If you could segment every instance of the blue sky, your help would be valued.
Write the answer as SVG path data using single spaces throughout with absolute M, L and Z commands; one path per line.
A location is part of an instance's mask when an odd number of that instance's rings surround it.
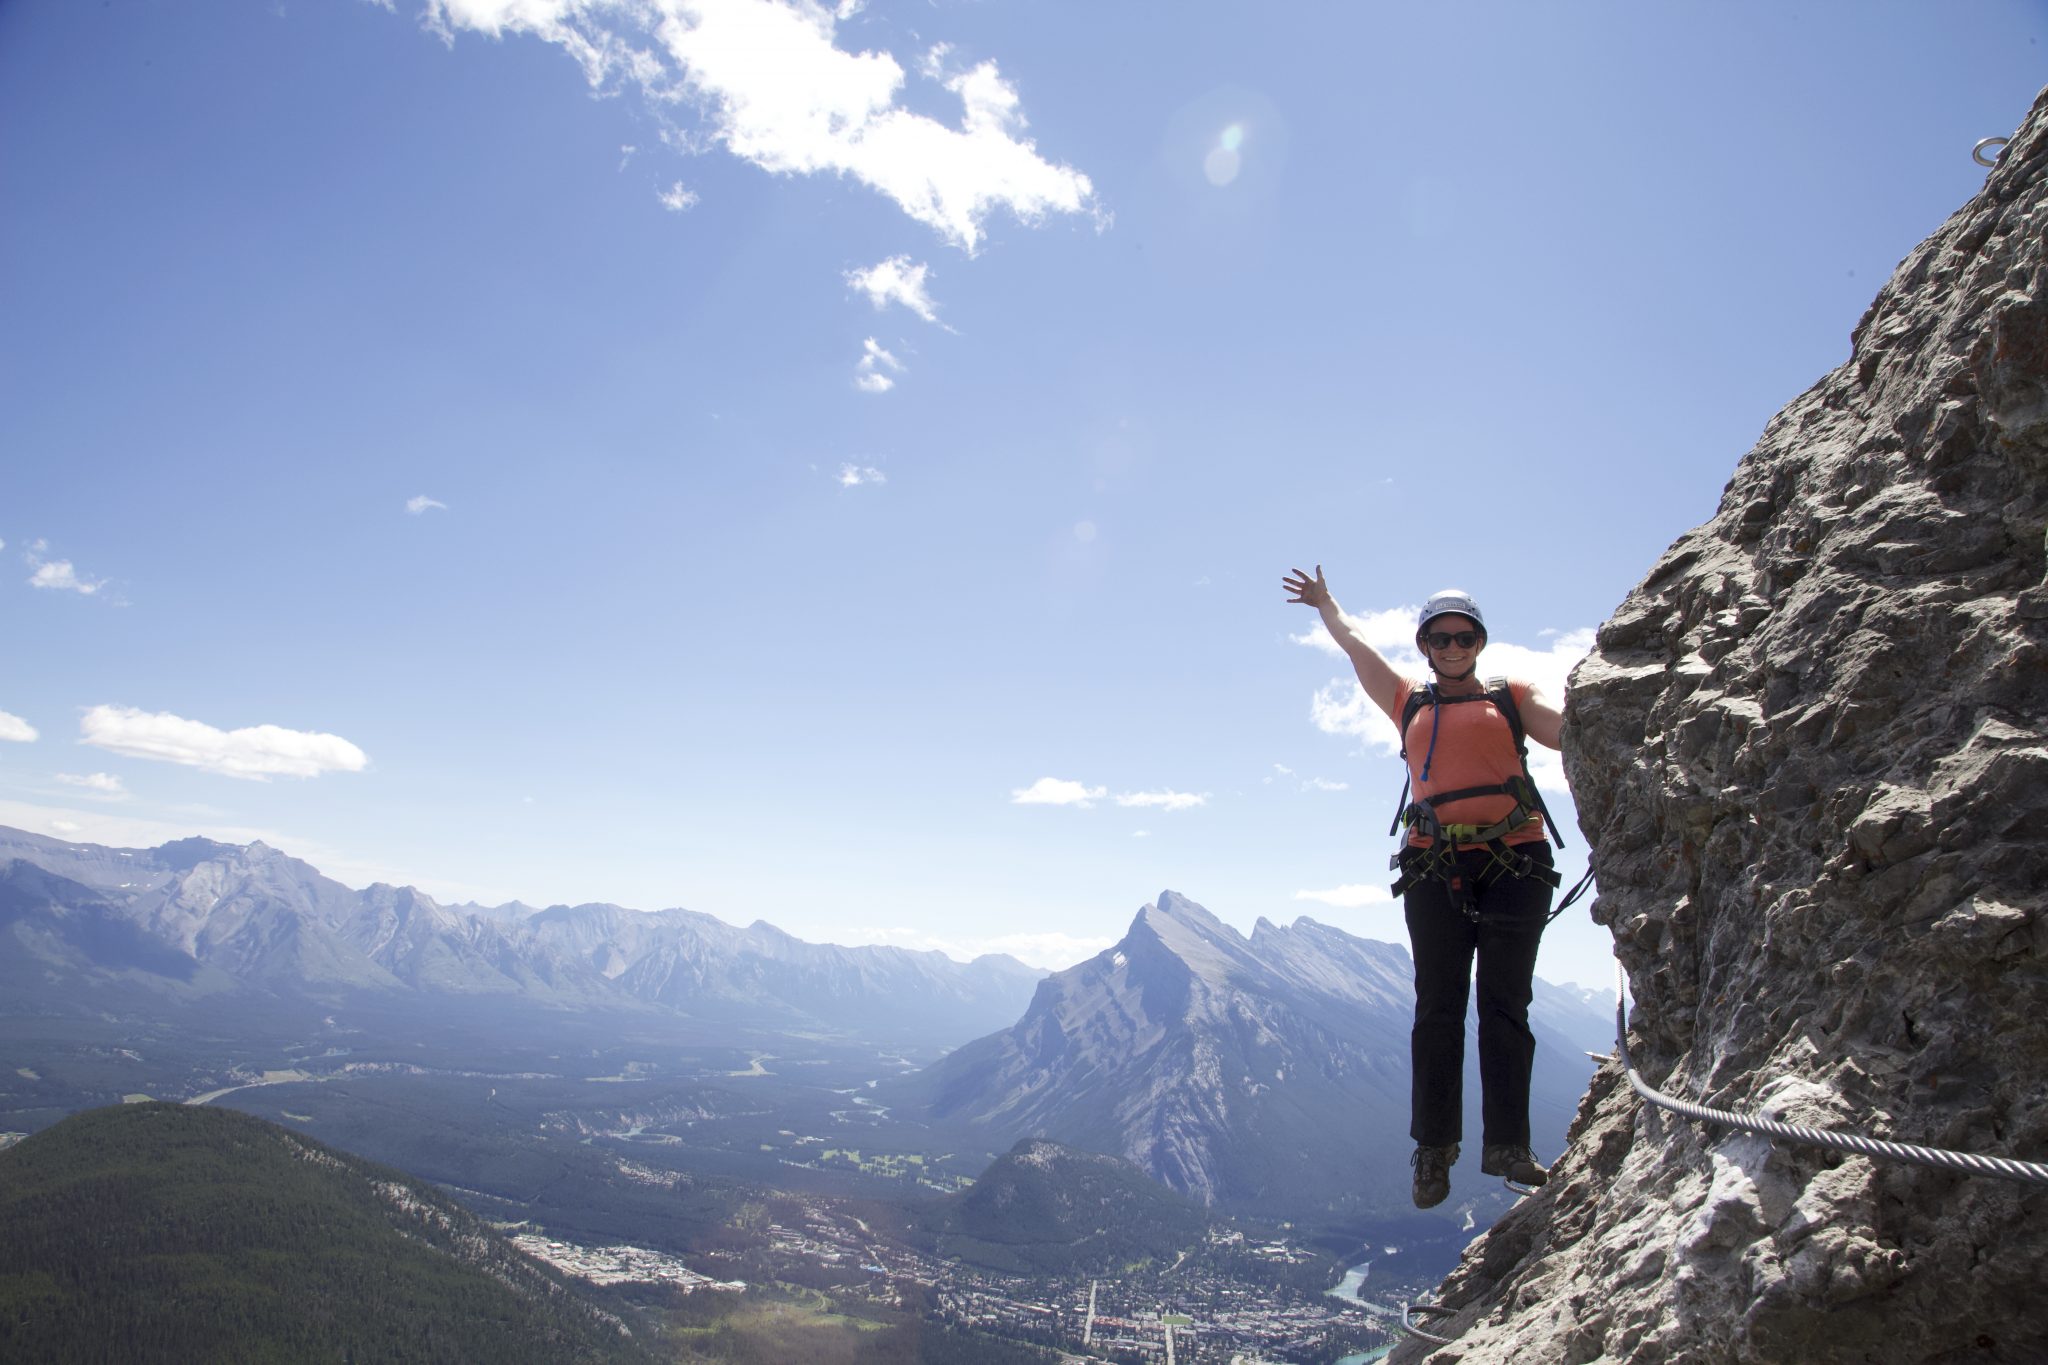
M 1848 332 L 1899 258 L 1983 183 L 1971 144 L 2013 130 L 2040 87 L 2048 4 L 1812 4 L 1204 6 L 693 0 L 14 4 L 0 6 L 0 629 L 0 822 L 101 843 L 262 837 L 347 882 L 406 881 L 441 898 L 680 905 L 821 940 L 1009 951 L 1057 967 L 1106 945 L 1161 888 L 1179 889 L 1239 926 L 1302 914 L 1399 942 L 1399 913 L 1380 901 L 1398 766 L 1281 573 L 1321 562 L 1346 608 L 1398 643 L 1402 608 L 1455 583 L 1487 605 L 1498 666 L 1554 680 L 1660 551 L 1701 519 L 1768 416 L 1846 356 Z M 1575 910 L 1552 932 L 1541 974 L 1603 984 L 1606 937 Z

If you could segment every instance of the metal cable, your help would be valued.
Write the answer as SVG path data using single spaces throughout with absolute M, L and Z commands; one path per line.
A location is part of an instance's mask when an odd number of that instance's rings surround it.
M 1715 1109 L 1666 1095 L 1644 1081 L 1632 1064 L 1626 1041 L 1626 980 L 1621 962 L 1616 959 L 1616 1042 L 1618 1059 L 1635 1093 L 1650 1104 L 1704 1122 L 1713 1123 L 1789 1142 L 1974 1175 L 2048 1185 L 2048 1164 L 1919 1146 L 1787 1124 L 1765 1118 Z M 1437 1305 L 1403 1302 L 1401 1312 L 1400 1330 L 1435 1345 L 1451 1345 L 1454 1339 L 1436 1335 L 1416 1325 L 1410 1314 L 1449 1316 L 1454 1311 Z M 1600 1054 L 1587 1053 L 1597 1061 L 1611 1060 Z
M 1448 1345 L 1453 1343 L 1453 1338 L 1438 1336 L 1419 1327 L 1411 1319 L 1411 1313 L 1425 1313 L 1443 1316 L 1450 1316 L 1453 1311 L 1436 1305 L 1403 1302 L 1400 1327 L 1404 1331 L 1422 1340 L 1438 1345 Z
M 1699 1120 L 1791 1142 L 1952 1171 L 1957 1173 L 2048 1185 L 2048 1164 L 1891 1142 L 1857 1134 L 1833 1132 L 1710 1108 L 1670 1096 L 1651 1087 L 1634 1069 L 1626 1045 L 1626 983 L 1621 963 L 1616 959 L 1617 998 L 1616 1038 L 1619 1060 L 1635 1093 L 1653 1105 Z

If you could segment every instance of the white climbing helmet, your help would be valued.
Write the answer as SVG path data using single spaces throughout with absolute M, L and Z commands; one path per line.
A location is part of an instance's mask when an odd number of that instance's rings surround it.
M 1453 614 L 1466 616 L 1474 622 L 1483 638 L 1487 632 L 1485 619 L 1479 607 L 1470 595 L 1458 589 L 1446 589 L 1433 594 L 1419 612 L 1416 630 L 1417 642 L 1420 646 L 1432 620 L 1439 616 Z

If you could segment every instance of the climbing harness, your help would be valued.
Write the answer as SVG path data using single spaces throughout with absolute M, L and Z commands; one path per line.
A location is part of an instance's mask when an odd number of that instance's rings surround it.
M 1972 158 L 1977 164 L 1987 167 L 1995 167 L 2002 157 L 2004 148 L 2012 141 L 2009 137 L 1997 136 L 1980 139 L 1972 148 Z M 1997 153 L 1987 157 L 1985 153 L 1987 148 L 1999 148 Z
M 1454 789 L 1410 803 L 1411 781 L 1406 776 L 1388 835 L 1399 835 L 1405 827 L 1430 839 L 1427 847 L 1406 844 L 1390 858 L 1390 869 L 1399 873 L 1391 892 L 1397 899 L 1420 880 L 1434 875 L 1445 883 L 1451 904 L 1476 923 L 1479 917 L 1474 886 L 1458 857 L 1461 849 L 1485 849 L 1493 857 L 1486 869 L 1521 878 L 1536 877 L 1554 890 L 1561 886 L 1561 874 L 1505 843 L 1507 835 L 1540 815 L 1559 849 L 1566 845 L 1529 772 L 1525 729 L 1509 683 L 1503 678 L 1490 678 L 1480 694 L 1446 696 L 1434 681 L 1410 691 L 1399 721 L 1404 769 L 1407 761 L 1406 735 L 1410 726 L 1425 705 L 1432 707 L 1432 727 L 1420 777 L 1426 781 L 1432 768 L 1442 705 L 1490 701 L 1509 726 L 1521 771 L 1502 784 Z M 1488 825 L 1441 821 L 1435 807 L 1470 797 L 1506 794 L 1517 803 L 1505 818 Z M 1546 925 L 1578 899 L 1592 877 L 1590 870 L 1550 912 Z
M 1626 1044 L 1626 981 L 1621 962 L 1616 960 L 1616 1042 L 1618 1059 L 1634 1092 L 1650 1104 L 1694 1119 L 1799 1144 L 1853 1153 L 1877 1159 L 1902 1162 L 1971 1175 L 2048 1185 L 2048 1164 L 1885 1141 L 1858 1134 L 1833 1132 L 1710 1108 L 1672 1097 L 1652 1088 L 1634 1069 Z

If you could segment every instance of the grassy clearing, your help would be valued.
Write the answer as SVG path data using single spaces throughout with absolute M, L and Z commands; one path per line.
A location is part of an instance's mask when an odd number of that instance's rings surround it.
M 726 1365 L 781 1365 L 799 1360 L 808 1365 L 862 1365 L 873 1356 L 865 1347 L 869 1337 L 887 1325 L 841 1313 L 825 1294 L 799 1287 L 779 1285 L 751 1291 L 737 1303 L 704 1301 L 671 1315 L 662 1332 L 663 1342 L 680 1362 L 719 1362 Z

